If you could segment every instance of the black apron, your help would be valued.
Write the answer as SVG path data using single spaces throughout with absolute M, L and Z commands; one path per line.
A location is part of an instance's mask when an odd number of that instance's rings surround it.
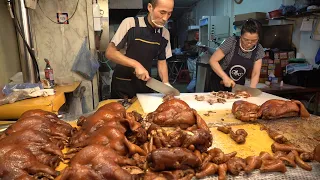
M 245 79 L 247 76 L 251 76 L 251 71 L 252 73 L 253 66 L 257 52 L 257 48 L 252 51 L 252 53 L 251 58 L 246 58 L 240 55 L 239 56 L 239 51 L 241 51 L 240 44 L 240 38 L 238 37 L 237 36 L 237 40 L 234 53 L 228 66 L 224 71 L 236 84 L 244 85 L 245 83 Z M 229 87 L 226 87 L 222 84 L 221 83 L 222 79 L 212 70 L 211 74 L 210 87 L 210 91 L 230 91 L 233 89 Z
M 150 88 L 146 86 L 146 81 L 138 79 L 134 73 L 134 69 L 132 68 L 117 64 L 114 71 L 112 79 L 111 88 L 111 99 L 122 99 L 126 97 L 131 98 L 137 95 L 135 93 L 149 93 L 153 91 Z M 140 37 L 144 37 L 144 32 L 136 28 L 140 28 L 138 17 L 134 17 L 136 25 L 134 31 L 134 36 L 130 42 L 127 42 L 127 46 L 126 55 L 128 57 L 137 60 L 148 72 L 151 77 L 151 71 L 152 63 L 153 59 L 156 59 L 160 52 L 160 45 L 156 44 L 149 44 L 142 41 L 135 39 L 143 39 Z M 162 36 L 162 28 L 158 31 L 154 30 L 147 26 L 151 32 L 149 33 L 155 33 L 153 40 L 160 43 Z M 146 24 L 148 23 L 146 18 L 144 18 Z

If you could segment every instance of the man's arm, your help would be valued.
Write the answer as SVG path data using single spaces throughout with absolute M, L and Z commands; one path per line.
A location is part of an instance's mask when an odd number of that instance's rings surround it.
M 148 71 L 137 61 L 124 55 L 119 51 L 117 49 L 114 44 L 113 42 L 109 43 L 109 44 L 105 54 L 107 58 L 113 61 L 118 64 L 122 64 L 121 65 L 134 68 L 135 71 L 133 72 L 136 74 L 137 78 L 143 80 L 143 81 L 147 81 L 150 77 Z
M 251 78 L 250 87 L 255 88 L 256 88 L 257 85 L 259 81 L 260 74 L 262 63 L 262 59 L 258 59 L 260 60 L 255 61 L 251 76 Z
M 158 60 L 158 72 L 161 79 L 163 83 L 169 83 L 168 74 L 168 69 L 166 60 Z
M 105 56 L 110 60 L 118 64 L 120 64 L 124 66 L 135 68 L 136 67 L 138 63 L 140 64 L 140 63 L 133 59 L 128 57 L 124 55 L 119 51 L 118 51 L 113 42 L 109 43 L 109 44 L 105 53 Z

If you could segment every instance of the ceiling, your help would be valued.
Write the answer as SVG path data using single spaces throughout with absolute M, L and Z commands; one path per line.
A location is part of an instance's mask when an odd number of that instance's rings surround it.
M 143 9 L 109 9 L 110 20 L 110 24 L 117 24 L 121 23 L 121 21 L 127 17 L 132 17 L 138 15 L 145 15 L 148 13 L 147 6 L 149 0 L 142 0 L 143 2 Z M 175 4 L 173 13 L 172 14 L 171 19 L 175 20 L 176 19 L 182 16 L 185 11 L 187 11 L 198 2 L 201 0 L 175 0 Z
M 193 6 L 200 0 L 174 0 L 175 4 L 174 6 L 174 10 L 171 17 L 172 19 L 176 19 L 180 17 L 184 12 L 188 10 Z M 147 5 L 149 1 L 150 0 L 143 0 L 143 10 L 140 11 L 140 14 L 146 14 L 148 12 L 147 9 Z

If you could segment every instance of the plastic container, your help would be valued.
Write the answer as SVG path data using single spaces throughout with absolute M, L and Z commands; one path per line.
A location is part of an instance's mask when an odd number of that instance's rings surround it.
M 74 78 L 71 76 L 63 76 L 59 77 L 56 77 L 56 80 L 55 81 L 57 85 L 62 86 L 72 85 L 74 82 Z

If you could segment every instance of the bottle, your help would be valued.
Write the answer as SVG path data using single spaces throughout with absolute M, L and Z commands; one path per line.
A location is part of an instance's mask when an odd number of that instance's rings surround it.
M 51 66 L 50 67 L 50 63 L 49 60 L 45 58 L 46 66 L 44 70 L 45 72 L 45 78 L 48 80 L 50 84 L 50 88 L 53 88 L 54 86 L 54 81 L 53 70 Z
M 274 77 L 275 79 L 275 74 L 274 76 L 273 72 L 271 72 L 268 77 L 268 81 L 272 84 Z

